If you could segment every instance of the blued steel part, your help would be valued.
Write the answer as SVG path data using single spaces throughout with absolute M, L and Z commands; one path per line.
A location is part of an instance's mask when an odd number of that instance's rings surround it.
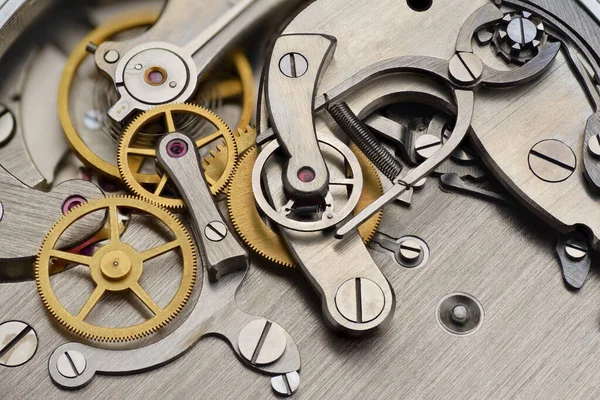
M 172 333 L 160 341 L 144 347 L 130 350 L 108 350 L 73 342 L 64 344 L 57 348 L 50 357 L 48 365 L 50 376 L 57 386 L 67 389 L 79 389 L 91 382 L 96 374 L 109 375 L 126 375 L 144 372 L 161 367 L 175 360 L 191 350 L 198 341 L 209 336 L 219 337 L 227 343 L 242 362 L 251 369 L 271 375 L 278 375 L 301 369 L 299 348 L 286 330 L 286 349 L 281 358 L 269 365 L 257 366 L 245 360 L 239 352 L 237 344 L 239 334 L 244 326 L 259 317 L 245 313 L 239 309 L 235 301 L 235 295 L 245 276 L 242 271 L 227 276 L 215 283 L 207 279 L 203 280 L 199 299 L 187 319 Z M 82 374 L 72 379 L 66 378 L 57 370 L 58 357 L 63 353 L 70 350 L 78 351 L 85 356 L 88 365 Z M 198 357 L 196 353 L 187 356 Z
M 403 167 L 399 160 L 384 148 L 367 126 L 354 114 L 347 104 L 342 102 L 330 105 L 327 109 L 329 113 L 336 122 L 342 129 L 369 159 L 388 179 L 393 180 L 401 173 Z
M 443 190 L 456 192 L 471 195 L 502 204 L 510 207 L 522 209 L 519 203 L 515 202 L 511 197 L 492 191 L 483 189 L 465 182 L 455 173 L 447 173 L 440 176 L 440 184 Z
M 191 218 L 197 242 L 202 249 L 203 259 L 207 264 L 207 270 L 211 279 L 218 280 L 227 274 L 239 270 L 246 270 L 248 266 L 248 254 L 239 242 L 236 236 L 226 226 L 223 218 L 215 204 L 212 195 L 201 170 L 199 157 L 197 151 L 189 151 L 183 156 L 176 158 L 170 156 L 168 152 L 169 143 L 174 140 L 179 140 L 187 144 L 189 149 L 195 149 L 194 143 L 187 136 L 177 133 L 172 133 L 165 136 L 159 143 L 157 147 L 156 156 L 166 173 L 175 184 L 186 205 Z M 226 230 L 218 236 L 223 238 L 217 241 L 206 235 L 205 231 L 209 225 L 216 221 Z
M 177 87 L 180 91 L 170 101 L 186 102 L 192 94 L 199 76 L 203 75 L 235 42 L 238 37 L 272 12 L 288 10 L 297 6 L 300 1 L 262 0 L 247 0 L 239 1 L 234 4 L 229 2 L 199 1 L 181 0 L 168 3 L 156 24 L 144 34 L 136 38 L 120 42 L 108 42 L 99 46 L 96 52 L 96 63 L 117 85 L 121 98 L 111 109 L 109 114 L 118 120 L 124 118 L 133 109 L 146 110 L 151 107 L 151 101 L 144 95 L 133 98 L 125 85 L 120 85 L 121 80 L 127 76 L 123 74 L 128 63 L 141 52 L 156 50 L 160 52 L 166 49 L 180 58 L 187 70 L 187 80 Z M 110 50 L 116 50 L 121 56 L 118 63 L 107 63 L 103 55 Z M 115 112 L 123 106 L 126 107 L 120 115 Z M 152 96 L 153 90 L 147 90 L 147 95 Z M 185 29 L 175 29 L 176 26 L 185 26 Z M 223 6 L 228 9 L 223 11 Z
M 58 220 L 45 237 L 36 259 L 35 277 L 38 291 L 45 307 L 55 320 L 68 330 L 87 339 L 110 342 L 122 342 L 140 339 L 158 331 L 174 319 L 182 310 L 190 296 L 196 279 L 196 254 L 191 236 L 185 227 L 174 215 L 159 207 L 138 198 L 126 196 L 112 196 L 80 205 Z M 179 251 L 181 255 L 182 272 L 178 288 L 164 309 L 157 305 L 140 284 L 144 268 L 144 263 L 172 251 Z M 52 259 L 62 260 L 85 266 L 95 287 L 83 306 L 76 314 L 65 308 L 53 288 L 50 277 L 52 273 Z M 133 294 L 150 312 L 151 317 L 138 324 L 118 327 L 95 324 L 84 320 L 107 292 Z M 120 240 L 119 208 L 144 213 L 160 221 L 171 232 L 173 239 L 156 247 L 139 251 Z M 61 238 L 70 228 L 86 218 L 102 210 L 107 210 L 110 233 L 109 243 L 95 250 L 92 255 L 78 254 L 60 250 L 57 246 Z
M 456 42 L 456 52 L 473 52 L 472 40 L 475 33 L 480 30 L 502 19 L 504 15 L 500 9 L 493 4 L 489 3 L 483 6 L 470 15 L 469 17 L 462 26 Z
M 354 153 L 342 142 L 333 136 L 319 134 L 318 141 L 322 144 L 332 149 L 342 156 L 349 167 L 351 177 L 329 182 L 329 185 L 342 185 L 351 190 L 346 203 L 341 208 L 334 205 L 329 190 L 324 200 L 328 203 L 320 221 L 305 221 L 288 218 L 284 208 L 289 204 L 293 204 L 298 200 L 290 196 L 287 200 L 287 204 L 280 209 L 274 208 L 268 199 L 271 193 L 263 194 L 263 180 L 269 158 L 281 147 L 278 142 L 274 141 L 265 146 L 259 155 L 253 168 L 252 179 L 254 198 L 258 207 L 266 216 L 280 227 L 306 232 L 322 231 L 332 227 L 341 222 L 350 215 L 357 205 L 362 193 L 363 183 L 362 170 Z
M 230 220 L 241 239 L 249 248 L 260 256 L 278 265 L 289 267 L 296 267 L 295 262 L 280 234 L 265 223 L 254 202 L 254 196 L 252 190 L 252 168 L 258 155 L 257 147 L 253 147 L 241 158 L 236 172 L 229 187 L 227 198 Z M 353 212 L 358 212 L 369 204 L 384 192 L 377 170 L 364 154 L 357 149 L 355 145 L 351 145 L 351 149 L 356 155 L 361 166 L 364 180 L 363 191 L 356 208 Z M 377 229 L 383 215 L 382 210 L 358 228 L 360 236 L 366 244 L 371 240 Z M 250 208 L 247 204 L 253 204 Z
M 560 236 L 556 246 L 556 252 L 561 266 L 564 282 L 570 287 L 574 289 L 581 289 L 588 277 L 591 265 L 591 253 L 588 246 L 589 238 L 583 233 L 579 231 L 574 232 Z M 572 246 L 584 255 L 580 259 L 573 259 L 568 253 L 567 246 Z
M 45 235 L 56 221 L 63 215 L 62 205 L 70 196 L 77 195 L 83 197 L 89 201 L 104 197 L 102 191 L 92 183 L 75 180 L 63 182 L 48 192 L 44 192 L 27 187 L 0 167 L 0 185 L 2 189 L 0 196 L 4 215 L 0 221 L 0 269 L 7 273 L 10 280 L 33 278 L 33 269 L 31 261 L 40 248 Z M 67 248 L 92 235 L 102 227 L 104 219 L 104 215 L 99 214 L 91 216 L 83 223 L 70 230 L 60 243 L 60 248 Z M 29 261 L 29 267 L 18 272 L 9 268 L 8 262 Z M 4 279 L 4 273 L 0 272 Z
M 327 190 L 329 175 L 318 145 L 313 110 L 319 82 L 334 54 L 337 40 L 332 36 L 308 34 L 309 35 L 283 35 L 276 42 L 268 66 L 265 90 L 270 120 L 282 149 L 289 158 L 283 179 L 286 190 L 294 197 L 312 197 L 323 194 Z M 280 70 L 280 60 L 288 53 L 301 54 L 308 62 L 308 71 L 301 76 L 290 78 Z M 315 178 L 308 182 L 302 181 L 298 175 L 302 168 L 312 169 Z
M 371 216 L 384 206 L 395 199 L 413 185 L 427 175 L 455 151 L 466 136 L 470 126 L 474 109 L 474 93 L 469 91 L 455 90 L 454 93 L 457 110 L 457 117 L 455 127 L 453 133 L 446 143 L 438 150 L 434 156 L 428 159 L 411 171 L 404 177 L 400 180 L 394 182 L 394 186 L 376 201 L 362 211 L 344 224 L 336 233 L 336 237 L 342 237 L 357 228 L 360 224 Z

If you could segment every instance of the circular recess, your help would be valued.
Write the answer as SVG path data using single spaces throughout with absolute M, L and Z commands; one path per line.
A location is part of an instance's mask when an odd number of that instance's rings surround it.
M 439 302 L 436 313 L 438 322 L 442 328 L 450 334 L 463 336 L 474 333 L 482 324 L 484 317 L 484 311 L 482 306 L 477 299 L 470 295 L 465 293 L 453 293 L 446 296 Z
M 407 0 L 407 3 L 409 7 L 413 10 L 418 12 L 422 12 L 426 11 L 431 8 L 432 4 L 433 4 L 433 0 Z

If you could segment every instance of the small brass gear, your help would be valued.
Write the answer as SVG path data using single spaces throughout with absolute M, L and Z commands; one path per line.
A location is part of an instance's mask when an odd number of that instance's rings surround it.
M 90 54 L 86 49 L 90 42 L 98 45 L 121 33 L 138 28 L 148 27 L 155 23 L 159 16 L 156 12 L 143 8 L 132 12 L 121 15 L 96 28 L 78 43 L 68 58 L 59 86 L 58 99 L 58 110 L 60 121 L 68 141 L 73 151 L 83 162 L 110 177 L 120 179 L 120 174 L 117 165 L 98 156 L 84 141 L 77 131 L 72 118 L 70 108 L 70 99 L 72 86 L 80 67 Z M 251 121 L 254 108 L 254 74 L 249 61 L 245 54 L 236 49 L 226 60 L 235 71 L 236 76 L 222 81 L 210 82 L 199 89 L 198 96 L 202 97 L 208 93 L 216 94 L 220 99 L 241 98 L 241 113 L 237 128 L 245 128 Z M 153 183 L 151 176 L 140 174 L 135 174 L 136 180 L 145 183 Z M 150 178 L 149 182 L 143 181 Z
M 216 151 L 211 151 L 210 154 L 203 159 L 202 165 L 207 176 L 214 180 L 218 179 L 218 177 L 222 175 L 227 167 L 228 155 L 227 149 L 223 146 L 219 146 Z M 234 134 L 239 156 L 243 156 L 246 152 L 256 144 L 257 133 L 255 129 L 248 125 L 245 129 L 238 129 L 237 133 Z
M 227 198 L 228 202 L 228 209 L 231 221 L 236 231 L 244 243 L 253 251 L 262 257 L 278 265 L 289 267 L 296 267 L 295 261 L 289 252 L 283 238 L 266 225 L 256 208 L 252 188 L 252 170 L 258 155 L 258 151 L 255 145 L 246 152 L 240 160 L 235 174 L 230 184 Z M 362 195 L 355 209 L 355 213 L 360 212 L 383 194 L 383 188 L 377 171 L 372 163 L 368 159 L 355 145 L 351 145 L 351 149 L 357 157 L 362 169 L 364 182 Z M 366 244 L 373 238 L 381 221 L 383 211 L 380 211 L 359 227 L 359 233 Z
M 163 327 L 178 315 L 191 295 L 196 278 L 196 254 L 191 237 L 187 230 L 177 218 L 167 211 L 140 199 L 128 196 L 113 196 L 83 204 L 71 210 L 54 225 L 45 238 L 36 259 L 35 277 L 39 293 L 46 308 L 59 323 L 74 333 L 91 340 L 111 342 L 124 342 L 148 336 Z M 179 250 L 182 257 L 182 278 L 176 294 L 166 307 L 160 308 L 139 284 L 145 262 L 173 250 Z M 140 324 L 124 327 L 110 327 L 95 325 L 84 321 L 94 307 L 106 292 L 132 292 L 154 315 Z M 87 266 L 91 277 L 96 286 L 77 315 L 72 314 L 59 301 L 51 284 L 52 265 L 54 260 L 65 261 Z M 118 209 L 142 212 L 160 220 L 173 233 L 173 240 L 157 247 L 140 252 L 120 240 L 118 217 Z M 96 250 L 91 256 L 67 252 L 56 248 L 62 236 L 69 227 L 87 215 L 103 210 L 107 210 L 110 233 L 109 243 Z
M 165 126 L 161 132 L 175 132 L 176 130 L 174 114 L 187 114 L 205 121 L 209 123 L 217 129 L 215 133 L 195 139 L 196 147 L 201 148 L 220 140 L 224 141 L 224 146 L 215 145 L 222 152 L 226 152 L 226 159 L 220 174 L 213 175 L 204 174 L 213 194 L 217 194 L 224 190 L 234 172 L 238 158 L 238 152 L 235 137 L 227 125 L 219 117 L 209 110 L 199 106 L 185 103 L 187 104 L 173 104 L 160 106 L 145 112 L 136 118 L 127 128 L 121 138 L 117 153 L 117 162 L 121 178 L 132 192 L 155 204 L 169 208 L 184 208 L 184 201 L 180 198 L 167 197 L 163 195 L 169 178 L 167 174 L 142 174 L 145 179 L 136 179 L 136 174 L 143 162 L 143 158 L 156 158 L 155 143 L 145 143 L 136 136 L 149 125 L 162 119 Z M 148 183 L 153 185 L 150 191 Z

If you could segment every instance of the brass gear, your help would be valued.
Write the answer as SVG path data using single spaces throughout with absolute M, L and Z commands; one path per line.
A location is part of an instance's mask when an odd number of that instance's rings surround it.
M 173 114 L 189 114 L 207 121 L 218 129 L 215 133 L 195 140 L 196 148 L 201 148 L 218 140 L 224 140 L 225 147 L 216 147 L 227 154 L 225 164 L 220 174 L 216 178 L 205 173 L 206 179 L 213 194 L 218 194 L 225 188 L 234 172 L 238 158 L 237 144 L 234 135 L 226 124 L 219 117 L 209 110 L 199 106 L 185 103 L 187 104 L 172 104 L 160 106 L 145 112 L 137 117 L 127 128 L 121 138 L 117 153 L 117 163 L 121 177 L 129 190 L 155 204 L 169 208 L 184 208 L 184 201 L 180 198 L 165 197 L 161 195 L 168 180 L 168 174 L 136 174 L 137 170 L 141 164 L 140 158 L 147 157 L 156 158 L 156 150 L 153 145 L 142 145 L 136 142 L 136 135 L 148 124 L 164 117 L 166 132 L 176 132 Z M 147 189 L 147 182 L 156 185 L 151 191 Z M 145 179 L 138 179 L 136 175 L 142 175 Z
M 73 82 L 81 65 L 90 54 L 87 50 L 89 42 L 98 45 L 120 33 L 137 28 L 147 27 L 155 23 L 159 16 L 156 12 L 145 9 L 141 9 L 120 16 L 96 28 L 80 41 L 69 56 L 60 82 L 58 96 L 58 110 L 60 121 L 68 141 L 73 151 L 83 162 L 110 177 L 120 179 L 120 174 L 117 166 L 104 160 L 93 152 L 80 137 L 73 123 L 70 113 L 70 93 Z M 238 50 L 233 52 L 229 58 L 237 73 L 239 80 L 230 80 L 214 84 L 214 88 L 207 89 L 224 96 L 229 97 L 242 96 L 242 111 L 237 128 L 245 128 L 251 121 L 254 108 L 254 75 L 250 63 L 244 53 Z M 136 174 L 136 180 L 147 184 L 153 182 L 144 182 L 145 177 L 141 174 Z
M 167 211 L 137 198 L 126 196 L 113 196 L 86 203 L 71 210 L 54 225 L 45 238 L 36 259 L 35 277 L 39 293 L 46 308 L 59 323 L 74 333 L 91 340 L 111 342 L 124 342 L 148 336 L 164 326 L 180 313 L 190 296 L 196 279 L 196 254 L 191 237 L 187 230 L 177 218 Z M 161 309 L 141 287 L 138 282 L 143 272 L 144 262 L 176 249 L 180 249 L 183 265 L 181 283 L 175 295 L 166 307 Z M 100 326 L 85 322 L 85 318 L 106 292 L 123 292 L 132 291 L 155 316 L 139 324 L 125 327 L 110 327 Z M 77 315 L 73 315 L 60 303 L 51 285 L 52 261 L 56 259 L 88 266 L 91 277 L 96 287 Z M 173 233 L 175 240 L 140 253 L 120 240 L 118 228 L 118 208 L 141 211 L 159 219 Z M 111 228 L 110 243 L 95 251 L 94 255 L 88 256 L 66 252 L 55 248 L 61 237 L 70 226 L 88 214 L 105 209 L 108 209 L 108 220 Z
M 204 158 L 202 164 L 206 175 L 214 180 L 223 174 L 227 166 L 228 154 L 227 149 L 222 146 L 219 146 L 216 151 L 211 151 L 209 155 Z M 239 156 L 243 156 L 246 152 L 256 144 L 257 133 L 255 129 L 248 125 L 245 130 L 240 129 L 234 134 Z
M 269 228 L 260 215 L 256 208 L 252 188 L 252 170 L 259 153 L 255 145 L 240 159 L 237 170 L 230 184 L 227 198 L 228 209 L 231 221 L 236 231 L 244 243 L 253 251 L 262 257 L 276 264 L 287 267 L 296 267 L 295 261 L 289 252 L 284 240 L 281 236 Z M 357 157 L 362 169 L 364 182 L 362 194 L 354 211 L 356 213 L 361 211 L 383 194 L 383 188 L 378 173 L 374 166 L 362 152 L 353 144 L 351 149 Z M 359 233 L 365 243 L 369 242 L 373 237 L 381 221 L 383 212 L 381 210 L 359 227 Z

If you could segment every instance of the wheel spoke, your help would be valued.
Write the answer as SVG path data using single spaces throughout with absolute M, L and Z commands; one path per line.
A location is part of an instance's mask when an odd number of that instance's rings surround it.
M 168 175 L 165 173 L 164 173 L 161 178 L 161 179 L 154 192 L 155 195 L 160 195 L 164 189 L 168 180 Z
M 220 130 L 210 135 L 200 138 L 196 141 L 196 147 L 200 148 L 201 147 L 205 146 L 210 143 L 224 136 L 224 135 Z
M 143 163 L 144 159 L 143 157 L 129 156 L 128 157 L 128 163 L 131 171 L 135 172 L 136 174 L 140 170 Z
M 356 180 L 353 178 L 340 178 L 342 179 L 338 179 L 330 181 L 330 184 L 333 185 L 338 185 L 353 186 L 356 184 Z
M 147 261 L 159 256 L 179 247 L 180 247 L 178 239 L 173 241 L 169 242 L 141 253 L 142 260 Z
M 119 221 L 119 216 L 117 208 L 115 205 L 109 207 L 109 239 L 110 243 L 120 242 Z
M 96 286 L 96 287 L 84 305 L 81 309 L 77 316 L 77 318 L 83 321 L 88 315 L 98 302 L 104 293 L 105 289 L 100 286 Z
M 146 157 L 156 157 L 156 150 L 151 148 L 128 148 L 127 151 L 128 154 L 136 155 Z
M 243 87 L 242 82 L 238 79 L 229 79 L 217 83 L 212 87 L 217 96 L 222 99 L 228 99 L 241 96 L 243 93 Z
M 169 133 L 176 132 L 176 129 L 174 121 L 172 112 L 168 110 L 166 111 L 165 112 L 165 117 L 167 128 L 167 132 Z
M 152 299 L 141 287 L 137 282 L 136 284 L 131 287 L 132 292 L 146 305 L 146 307 L 156 315 L 162 310 Z
M 52 250 L 50 253 L 50 257 L 65 261 L 89 266 L 91 262 L 92 257 L 74 253 L 58 250 Z

